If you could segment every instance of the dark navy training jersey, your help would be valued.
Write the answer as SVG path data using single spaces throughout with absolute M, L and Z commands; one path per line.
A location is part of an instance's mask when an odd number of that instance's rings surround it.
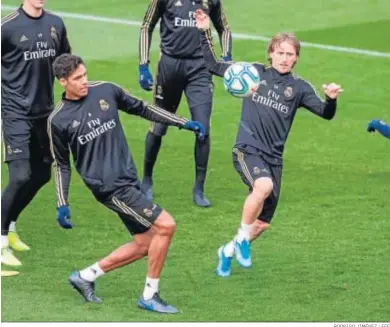
M 321 99 L 311 84 L 291 73 L 281 74 L 272 67 L 267 67 L 262 64 L 255 63 L 254 66 L 258 70 L 261 80 L 259 88 L 249 97 L 243 99 L 241 119 L 235 147 L 242 148 L 255 153 L 261 152 L 272 164 L 281 164 L 285 143 L 298 108 L 303 107 L 323 118 L 330 119 L 334 117 L 336 110 L 336 101 L 329 98 L 325 100 Z M 222 77 L 227 69 L 233 63 L 225 63 L 217 61 L 216 57 L 213 51 L 211 34 L 208 32 L 202 32 L 202 47 L 207 66 L 213 74 L 217 75 Z
M 200 43 L 200 35 L 196 25 L 195 14 L 196 10 L 201 9 L 209 15 L 213 24 L 219 35 L 222 49 L 222 55 L 231 57 L 231 50 L 232 46 L 231 37 L 231 31 L 222 7 L 221 0 L 152 0 L 146 12 L 140 33 L 139 46 L 140 64 L 145 64 L 149 62 L 149 53 L 153 30 L 160 19 L 160 34 L 161 40 L 160 47 L 162 53 L 177 58 L 202 58 L 202 53 Z
M 107 195 L 118 188 L 138 181 L 135 168 L 119 118 L 118 108 L 129 114 L 137 115 L 153 121 L 179 127 L 182 127 L 188 121 L 155 106 L 147 104 L 136 98 L 131 96 L 119 86 L 106 82 L 89 83 L 87 96 L 78 100 L 68 100 L 64 96 L 48 119 L 48 131 L 51 150 L 54 161 L 56 186 L 58 206 L 67 204 L 70 175 L 70 163 L 69 154 L 72 152 L 75 167 L 85 183 L 97 197 Z
M 71 49 L 68 41 L 65 27 L 61 18 L 44 10 L 40 17 L 31 17 L 21 8 L 2 19 L 1 34 L 1 78 L 2 82 L 1 97 L 2 119 L 13 118 L 30 119 L 47 117 L 53 109 L 54 105 L 53 93 L 54 77 L 52 65 L 55 58 L 64 53 L 70 53 Z

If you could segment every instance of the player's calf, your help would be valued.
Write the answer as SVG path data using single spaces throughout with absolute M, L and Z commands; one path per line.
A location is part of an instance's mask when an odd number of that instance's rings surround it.
M 148 231 L 152 236 L 148 253 L 149 257 L 147 278 L 146 279 L 144 291 L 138 302 L 138 306 L 143 309 L 153 311 L 165 313 L 175 313 L 179 311 L 175 308 L 170 306 L 159 297 L 159 285 L 160 275 L 163 268 L 167 253 L 176 228 L 176 224 L 172 216 L 164 210 L 161 213 L 155 221 L 150 231 Z
M 148 200 L 152 201 L 153 197 L 153 182 L 152 178 L 153 174 L 153 171 L 162 142 L 162 137 L 166 132 L 167 127 L 153 122 L 151 131 L 148 132 L 145 141 L 144 167 L 144 176 L 142 182 L 142 189 Z M 153 130 L 156 129 L 156 131 Z
M 251 226 L 250 231 L 250 241 L 254 241 L 256 239 L 266 230 L 270 227 L 270 224 L 266 222 L 260 220 L 256 220 Z
M 260 177 L 254 181 L 251 194 L 247 198 L 244 205 L 241 226 L 238 230 L 237 234 L 234 239 L 234 240 L 236 258 L 241 267 L 248 268 L 252 267 L 251 254 L 250 234 L 251 226 L 262 211 L 264 204 L 264 202 L 271 193 L 273 189 L 273 183 L 271 178 L 267 177 Z

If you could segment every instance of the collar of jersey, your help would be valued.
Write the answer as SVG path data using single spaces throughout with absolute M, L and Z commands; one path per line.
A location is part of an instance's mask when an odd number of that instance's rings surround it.
M 38 20 L 42 18 L 45 14 L 45 10 L 42 10 L 42 12 L 41 16 L 37 17 L 30 16 L 22 7 L 22 5 L 19 7 L 19 11 L 25 15 L 29 18 L 34 20 Z
M 289 76 L 293 73 L 291 71 L 286 73 L 283 73 L 283 74 L 278 71 L 273 67 L 271 65 L 270 69 L 273 73 L 274 74 L 278 76 L 285 77 Z
M 86 96 L 79 99 L 76 99 L 74 100 L 66 98 L 65 93 L 64 91 L 62 94 L 62 100 L 75 103 L 79 103 L 83 101 L 86 97 Z

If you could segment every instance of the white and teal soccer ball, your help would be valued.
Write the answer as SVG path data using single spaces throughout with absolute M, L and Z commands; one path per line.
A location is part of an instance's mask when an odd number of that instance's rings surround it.
M 223 81 L 225 88 L 228 92 L 234 96 L 242 98 L 247 97 L 251 95 L 256 91 L 259 86 L 260 82 L 260 78 L 259 74 L 257 70 L 252 64 L 243 62 L 236 62 L 229 67 L 225 72 Z

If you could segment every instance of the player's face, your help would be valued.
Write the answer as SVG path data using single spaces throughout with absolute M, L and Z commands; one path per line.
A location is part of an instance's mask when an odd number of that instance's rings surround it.
M 81 63 L 74 72 L 66 79 L 60 79 L 60 83 L 65 89 L 67 97 L 74 99 L 78 99 L 84 97 L 88 94 L 88 83 L 87 72 L 86 67 Z
M 26 2 L 31 6 L 36 9 L 40 9 L 44 7 L 45 1 L 46 0 L 25 0 L 25 2 Z
M 294 45 L 286 41 L 285 41 L 275 46 L 274 51 L 270 53 L 270 55 L 272 62 L 272 67 L 276 69 L 280 73 L 287 73 L 291 71 L 295 64 L 298 58 L 296 52 Z

